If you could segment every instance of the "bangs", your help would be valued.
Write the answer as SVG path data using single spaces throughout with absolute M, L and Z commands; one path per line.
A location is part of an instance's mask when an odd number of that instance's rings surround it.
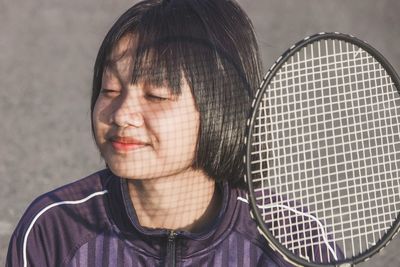
M 128 78 L 131 84 L 142 83 L 158 87 L 163 86 L 170 88 L 173 94 L 178 95 L 181 93 L 182 69 L 183 71 L 182 62 L 176 59 L 179 50 L 170 45 L 158 40 L 148 40 L 149 45 L 143 45 L 137 46 L 138 43 L 143 44 L 140 40 L 143 37 L 138 33 L 128 34 L 118 41 L 123 42 L 128 38 L 128 43 L 121 53 L 115 53 L 114 50 L 118 50 L 119 43 L 115 44 L 113 51 L 107 56 L 105 63 L 104 70 L 110 68 L 112 69 L 117 67 L 117 65 L 122 64 L 124 69 L 128 71 Z
M 184 81 L 189 86 L 197 109 L 200 114 L 200 125 L 196 155 L 193 167 L 205 171 L 209 177 L 213 177 L 217 181 L 227 180 L 233 183 L 240 183 L 243 173 L 242 160 L 243 144 L 242 140 L 245 134 L 245 127 L 252 98 L 260 82 L 260 73 L 261 67 L 256 40 L 251 22 L 241 8 L 232 0 L 143 0 L 126 11 L 113 25 L 103 41 L 97 56 L 94 68 L 91 103 L 92 114 L 101 89 L 101 82 L 104 71 L 116 65 L 118 60 L 123 60 L 124 79 L 133 84 L 143 83 L 159 87 L 168 87 L 173 95 L 180 95 Z M 128 45 L 120 55 L 113 54 L 125 37 L 129 40 Z
M 129 57 L 131 81 L 132 84 L 142 82 L 156 86 L 168 86 L 174 95 L 179 95 L 181 91 L 182 79 L 186 79 L 192 90 L 195 84 L 209 84 L 217 72 L 224 77 L 241 77 L 246 80 L 241 69 L 234 62 L 238 61 L 230 55 L 217 47 L 210 36 L 199 14 L 183 1 L 175 4 L 179 6 L 165 4 L 157 6 L 143 12 L 138 23 L 132 23 L 129 28 L 121 27 L 115 32 L 111 39 L 106 50 L 106 57 L 105 68 L 109 67 L 124 57 Z M 130 39 L 129 45 L 124 53 L 115 57 L 112 52 L 119 41 L 126 37 Z M 195 90 L 199 90 L 202 86 L 198 86 Z

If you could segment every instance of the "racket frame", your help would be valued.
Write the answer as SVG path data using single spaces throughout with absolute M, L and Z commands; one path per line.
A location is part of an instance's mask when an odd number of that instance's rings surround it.
M 392 79 L 395 87 L 400 91 L 400 78 L 391 64 L 387 61 L 383 55 L 374 48 L 365 42 L 351 35 L 335 32 L 322 32 L 307 37 L 293 45 L 280 56 L 270 68 L 264 77 L 252 103 L 251 110 L 251 115 L 247 121 L 247 128 L 244 143 L 246 147 L 246 151 L 243 159 L 246 170 L 244 176 L 245 181 L 248 187 L 248 193 L 247 198 L 250 204 L 250 215 L 256 221 L 258 230 L 267 240 L 271 248 L 280 254 L 289 262 L 297 266 L 307 266 L 311 267 L 330 266 L 334 266 L 347 267 L 367 260 L 387 246 L 400 230 L 400 216 L 398 215 L 392 226 L 376 244 L 361 254 L 349 259 L 337 262 L 333 264 L 327 263 L 316 263 L 310 262 L 293 254 L 292 252 L 277 241 L 277 240 L 267 228 L 259 211 L 254 193 L 253 186 L 251 180 L 252 175 L 251 172 L 251 157 L 251 142 L 253 131 L 253 126 L 257 113 L 257 109 L 268 86 L 281 66 L 294 54 L 308 45 L 317 41 L 332 39 L 343 41 L 353 44 L 363 49 L 374 57 L 382 66 Z

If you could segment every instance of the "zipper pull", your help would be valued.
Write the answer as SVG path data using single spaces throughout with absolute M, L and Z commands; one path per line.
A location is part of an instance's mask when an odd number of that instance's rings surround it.
M 174 241 L 175 237 L 176 239 L 177 233 L 175 231 L 171 230 L 170 232 L 169 230 L 168 240 L 170 241 Z
M 176 239 L 177 233 L 172 230 L 171 230 L 168 235 L 167 252 L 167 261 L 169 262 L 169 266 L 175 267 L 176 265 Z

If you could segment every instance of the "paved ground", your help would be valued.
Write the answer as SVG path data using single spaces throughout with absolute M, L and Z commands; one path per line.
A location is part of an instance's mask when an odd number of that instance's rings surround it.
M 0 265 L 4 265 L 5 256 L 9 237 L 16 223 L 27 206 L 38 195 L 96 170 L 103 166 L 91 140 L 89 122 L 89 96 L 92 66 L 100 42 L 106 31 L 118 15 L 133 3 L 132 1 L 122 0 L 117 1 L 101 0 L 60 0 L 10 1 L 0 0 L 0 122 L 1 126 L 0 137 L 1 148 L 0 155 L 0 179 L 2 184 L 0 191 Z M 324 31 L 337 31 L 350 33 L 368 41 L 381 51 L 392 63 L 396 69 L 400 72 L 400 18 L 398 14 L 400 10 L 400 1 L 396 0 L 330 0 L 244 0 L 240 1 L 253 20 L 257 31 L 266 67 L 272 64 L 274 59 L 291 44 L 309 34 Z M 398 237 L 381 255 L 360 266 L 400 266 L 400 256 L 398 252 L 400 241 Z

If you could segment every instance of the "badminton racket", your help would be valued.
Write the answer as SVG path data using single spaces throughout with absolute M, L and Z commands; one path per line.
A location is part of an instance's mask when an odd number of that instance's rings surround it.
M 247 123 L 245 163 L 246 167 L 245 179 L 248 186 L 248 198 L 251 208 L 251 214 L 257 223 L 260 232 L 265 236 L 271 247 L 293 264 L 301 266 L 350 266 L 368 259 L 387 245 L 399 229 L 400 190 L 400 113 L 399 78 L 390 64 L 376 49 L 355 37 L 339 33 L 320 33 L 306 38 L 294 45 L 277 60 L 263 80 L 252 106 L 251 116 Z

